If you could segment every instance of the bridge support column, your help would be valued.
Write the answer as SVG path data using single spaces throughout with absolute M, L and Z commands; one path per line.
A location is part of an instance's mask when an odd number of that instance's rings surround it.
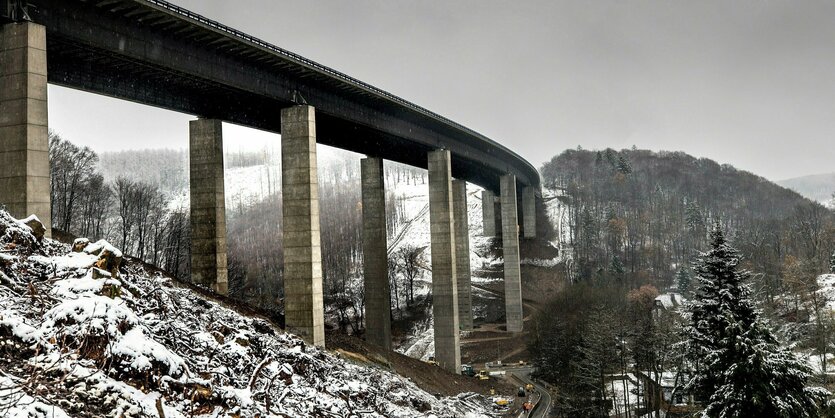
M 51 235 L 50 174 L 48 146 L 46 31 L 44 26 L 28 22 L 0 25 L 0 207 L 4 206 L 13 217 L 23 218 L 34 213 L 46 227 L 46 237 Z
M 471 292 L 471 286 L 468 213 L 466 181 L 462 180 L 452 180 L 453 194 L 453 203 L 455 238 L 455 250 L 459 322 L 461 330 L 469 331 L 473 329 L 473 322 Z
M 483 231 L 483 236 L 488 237 L 495 237 L 497 234 L 496 227 L 495 202 L 495 194 L 491 191 L 487 190 L 483 190 L 481 194 L 482 200 Z
M 519 246 L 519 235 L 517 207 L 516 180 L 513 174 L 502 175 L 500 180 L 501 198 L 502 232 L 506 315 L 507 332 L 519 332 L 523 330 L 523 311 L 521 291 L 521 276 Z
M 315 109 L 310 106 L 303 105 L 281 109 L 283 228 L 285 312 L 286 329 L 313 345 L 325 347 L 319 210 L 316 143 Z
M 361 160 L 361 179 L 363 234 L 363 252 L 366 340 L 371 343 L 387 351 L 391 351 L 391 301 L 388 271 L 386 226 L 385 195 L 383 171 L 383 161 L 379 158 L 366 158 Z
M 531 186 L 524 186 L 522 192 L 522 204 L 523 224 L 524 238 L 528 239 L 536 237 L 536 203 L 535 188 Z
M 450 152 L 446 150 L 439 150 L 428 153 L 429 198 L 433 302 L 435 359 L 442 368 L 457 374 L 460 369 L 460 337 L 457 294 L 455 230 L 454 226 Z
M 198 119 L 189 122 L 190 213 L 191 231 L 191 276 L 193 282 L 210 288 L 223 296 L 228 293 L 224 175 L 222 125 L 220 120 L 212 119 Z

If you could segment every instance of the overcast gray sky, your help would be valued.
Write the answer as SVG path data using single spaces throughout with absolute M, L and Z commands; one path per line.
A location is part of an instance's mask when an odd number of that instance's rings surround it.
M 774 180 L 835 170 L 835 1 L 473 1 L 381 1 L 173 0 L 177 4 L 329 66 L 440 113 L 498 141 L 527 158 L 537 167 L 566 148 L 640 147 L 655 150 L 680 150 L 734 165 Z M 186 147 L 188 116 L 50 86 L 50 125 L 72 141 L 88 144 L 98 151 L 150 147 Z M 225 132 L 226 142 L 263 140 L 270 137 L 235 128 Z

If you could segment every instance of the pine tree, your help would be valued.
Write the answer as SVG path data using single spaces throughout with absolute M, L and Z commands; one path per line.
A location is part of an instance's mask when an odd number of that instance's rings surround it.
M 613 278 L 617 279 L 617 280 L 622 282 L 625 276 L 625 268 L 623 264 L 618 256 L 613 256 L 611 263 L 609 267 L 609 272 Z
M 617 165 L 616 163 L 617 170 L 624 174 L 624 175 L 632 173 L 632 169 L 631 165 L 626 158 L 622 155 L 621 154 L 618 158 Z
M 689 307 L 690 324 L 685 330 L 688 340 L 688 357 L 694 367 L 693 376 L 688 385 L 705 405 L 704 417 L 817 417 L 817 401 L 825 395 L 821 389 L 805 388 L 811 370 L 787 349 L 782 348 L 770 329 L 759 318 L 759 313 L 750 299 L 750 289 L 743 283 L 749 276 L 749 272 L 737 269 L 740 259 L 739 252 L 728 244 L 718 222 L 711 233 L 711 250 L 701 254 L 694 267 L 700 281 L 694 300 Z
M 691 278 L 686 268 L 682 267 L 678 272 L 676 276 L 676 280 L 678 291 L 682 293 L 686 293 L 689 292 L 691 284 Z

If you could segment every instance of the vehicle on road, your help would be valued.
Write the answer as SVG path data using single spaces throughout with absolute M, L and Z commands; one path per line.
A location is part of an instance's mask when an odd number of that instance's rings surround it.
M 473 377 L 476 375 L 475 371 L 472 365 L 466 364 L 462 364 L 461 369 L 461 374 L 466 376 Z

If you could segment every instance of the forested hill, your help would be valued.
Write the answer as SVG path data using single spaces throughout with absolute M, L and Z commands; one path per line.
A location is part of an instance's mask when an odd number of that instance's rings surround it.
M 637 283 L 651 282 L 661 285 L 670 284 L 679 267 L 688 265 L 696 250 L 704 248 L 708 226 L 719 219 L 747 256 L 752 268 L 760 268 L 763 273 L 777 273 L 788 255 L 822 267 L 832 252 L 832 212 L 792 191 L 779 186 L 761 177 L 706 158 L 696 158 L 681 152 L 654 152 L 646 150 L 611 150 L 593 151 L 578 149 L 565 151 L 544 165 L 541 170 L 546 187 L 560 189 L 569 202 L 570 233 L 576 260 L 575 279 L 595 278 L 633 281 Z

